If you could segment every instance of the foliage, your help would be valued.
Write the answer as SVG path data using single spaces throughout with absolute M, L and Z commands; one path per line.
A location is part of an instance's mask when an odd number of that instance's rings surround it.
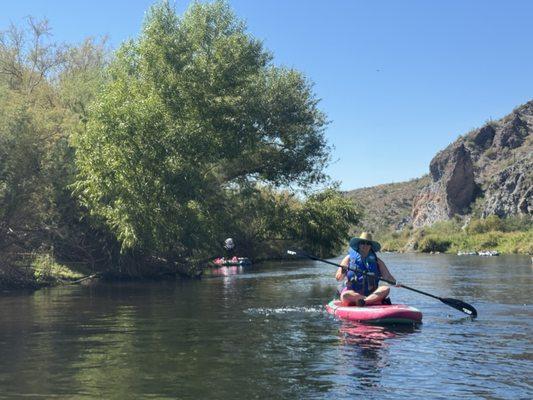
M 33 274 L 37 283 L 43 285 L 50 284 L 56 281 L 70 281 L 82 278 L 84 275 L 76 271 L 71 270 L 68 266 L 58 264 L 50 254 L 36 254 L 32 263 Z
M 349 237 L 350 227 L 359 222 L 360 214 L 353 202 L 334 189 L 329 189 L 325 191 L 309 197 L 298 212 L 297 217 L 298 223 L 296 227 L 298 233 L 306 243 L 305 249 L 322 257 L 331 256 L 337 254 L 341 247 L 346 244 Z
M 78 105 L 89 103 L 100 85 L 94 71 L 102 69 L 104 47 L 92 41 L 87 41 L 80 47 L 55 44 L 50 39 L 50 29 L 46 21 L 39 21 L 29 18 L 26 30 L 12 26 L 0 35 L 0 248 L 4 261 L 7 257 L 14 265 L 18 265 L 22 254 L 46 251 L 55 247 L 56 256 L 72 259 L 94 260 L 90 247 L 101 249 L 89 237 L 93 233 L 86 223 L 80 221 L 82 215 L 68 189 L 75 176 L 74 153 L 69 143 L 72 132 L 83 129 L 81 110 L 66 101 L 66 92 L 72 98 L 78 99 Z M 93 78 L 85 80 L 88 69 Z M 64 89 L 69 79 L 69 90 Z M 81 82 L 89 82 L 81 88 Z
M 467 225 L 457 218 L 437 223 L 432 226 L 412 231 L 406 230 L 385 235 L 382 242 L 384 250 L 397 251 L 404 249 L 411 243 L 415 250 L 423 252 L 430 252 L 434 251 L 455 253 L 459 251 L 471 251 L 496 250 L 502 253 L 518 253 L 533 254 L 533 220 L 527 216 L 519 216 L 503 218 L 494 215 L 483 219 L 472 218 Z
M 459 217 L 453 217 L 452 219 L 445 221 L 439 221 L 428 227 L 423 228 L 426 234 L 451 235 L 461 230 L 464 223 Z
M 152 265 L 167 265 L 166 261 L 188 261 L 219 254 L 221 241 L 228 236 L 236 237 L 239 247 L 251 257 L 277 257 L 291 244 L 325 256 L 334 254 L 347 237 L 349 227 L 360 218 L 354 205 L 333 188 L 307 196 L 302 194 L 327 180 L 322 168 L 327 164 L 329 150 L 324 136 L 325 118 L 312 91 L 312 85 L 297 71 L 272 65 L 272 56 L 250 35 L 224 2 L 192 5 L 182 18 L 165 1 L 152 7 L 139 39 L 124 44 L 110 60 L 105 41 L 86 40 L 76 47 L 52 42 L 47 21 L 28 20 L 28 29 L 11 28 L 0 36 L 0 250 L 5 262 L 0 271 L 2 285 L 36 286 L 71 277 L 64 264 L 87 272 L 114 266 L 121 273 L 134 273 Z
M 406 248 L 410 240 L 413 233 L 411 228 L 406 228 L 400 231 L 395 231 L 383 232 L 379 234 L 379 240 L 382 246 L 382 251 L 398 251 L 402 250 Z
M 501 231 L 503 227 L 502 221 L 499 217 L 495 215 L 491 215 L 484 219 L 472 219 L 466 228 L 467 233 L 472 234 L 483 233 L 491 231 Z
M 234 197 L 226 211 L 229 218 L 225 222 L 227 235 L 238 238 L 239 251 L 253 255 L 255 259 L 267 258 L 278 258 L 285 254 L 287 248 L 302 248 L 310 252 L 324 256 L 331 256 L 335 255 L 348 238 L 349 226 L 358 221 L 359 215 L 353 203 L 334 188 L 330 188 L 302 199 L 290 192 L 277 190 L 271 186 L 259 186 L 252 189 L 248 188 L 245 193 L 240 193 Z M 235 218 L 236 213 L 239 217 Z
M 421 252 L 427 253 L 436 252 L 446 252 L 452 243 L 448 240 L 442 239 L 432 236 L 424 236 L 417 244 L 417 250 Z
M 241 218 L 241 210 L 230 211 L 233 204 L 241 204 L 245 209 L 260 199 L 254 189 L 260 182 L 277 187 L 290 184 L 307 185 L 324 180 L 322 169 L 328 157 L 324 135 L 325 117 L 319 110 L 310 85 L 300 73 L 271 65 L 271 57 L 259 41 L 247 34 L 244 26 L 223 2 L 208 4 L 194 3 L 181 19 L 166 1 L 153 6 L 148 15 L 140 39 L 122 45 L 109 69 L 109 80 L 89 113 L 87 131 L 79 134 L 76 141 L 78 176 L 76 192 L 93 215 L 106 223 L 121 242 L 123 250 L 134 249 L 175 259 L 198 257 L 212 251 L 213 243 L 225 235 L 233 220 Z
M 505 218 L 501 218 L 496 215 L 491 215 L 484 219 L 472 219 L 466 228 L 467 233 L 471 234 L 482 233 L 493 231 L 509 232 L 518 231 L 524 231 L 533 228 L 533 218 L 526 216 L 514 216 Z
M 530 228 L 529 230 L 521 232 L 509 232 L 502 235 L 498 248 L 502 253 L 510 253 L 533 254 L 533 229 Z

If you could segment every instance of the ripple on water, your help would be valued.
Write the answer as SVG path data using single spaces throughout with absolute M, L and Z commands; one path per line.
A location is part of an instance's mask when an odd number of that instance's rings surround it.
M 280 307 L 276 308 L 252 308 L 245 310 L 245 313 L 252 315 L 260 315 L 265 316 L 285 314 L 292 313 L 320 313 L 324 312 L 323 307 Z

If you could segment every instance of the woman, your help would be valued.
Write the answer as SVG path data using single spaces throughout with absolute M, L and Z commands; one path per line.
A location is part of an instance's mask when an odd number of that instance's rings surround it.
M 337 269 L 336 276 L 337 282 L 345 278 L 345 285 L 341 292 L 340 299 L 344 305 L 354 305 L 362 307 L 366 305 L 383 304 L 384 300 L 390 304 L 390 300 L 386 298 L 391 290 L 386 286 L 378 286 L 380 278 L 395 282 L 395 278 L 391 275 L 383 261 L 376 256 L 376 252 L 380 251 L 381 245 L 377 242 L 372 240 L 372 235 L 364 231 L 360 236 L 352 238 L 350 242 L 349 254 L 339 263 L 344 267 Z

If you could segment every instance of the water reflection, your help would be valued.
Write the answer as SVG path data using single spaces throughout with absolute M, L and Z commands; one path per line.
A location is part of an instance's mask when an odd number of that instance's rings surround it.
M 386 345 L 385 340 L 396 337 L 397 333 L 393 330 L 387 327 L 378 325 L 359 324 L 351 322 L 344 322 L 339 329 L 341 336 L 341 341 L 345 344 L 352 345 L 356 345 L 360 348 L 367 349 L 378 349 Z
M 398 325 L 387 326 L 362 324 L 349 321 L 342 321 L 339 330 L 339 339 L 341 356 L 337 364 L 340 375 L 350 376 L 349 388 L 366 391 L 371 388 L 377 388 L 382 386 L 383 371 L 390 365 L 391 349 L 399 345 L 398 340 L 416 331 L 417 327 L 413 325 L 402 326 Z
M 221 266 L 223 267 L 211 268 L 207 270 L 206 275 L 217 276 L 230 276 L 240 274 L 242 274 L 245 270 L 243 266 Z

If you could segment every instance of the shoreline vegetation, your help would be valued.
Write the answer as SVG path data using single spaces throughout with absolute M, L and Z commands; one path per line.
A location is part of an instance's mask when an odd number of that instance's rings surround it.
M 345 196 L 324 172 L 331 156 L 325 133 L 329 118 L 319 109 L 312 82 L 299 71 L 274 65 L 273 56 L 246 28 L 225 2 L 193 3 L 183 15 L 177 15 L 168 1 L 159 1 L 150 8 L 138 37 L 111 51 L 104 40 L 88 39 L 77 45 L 54 43 L 48 23 L 29 18 L 25 27 L 12 26 L 0 33 L 0 289 L 32 289 L 63 284 L 83 284 L 95 279 L 159 279 L 163 277 L 197 277 L 208 262 L 222 255 L 224 238 L 235 237 L 239 255 L 256 261 L 280 258 L 287 248 L 298 248 L 326 259 L 340 253 L 364 216 L 355 200 Z M 385 250 L 422 251 L 491 250 L 532 253 L 531 224 L 508 221 L 470 223 L 464 230 L 456 220 L 417 231 L 408 230 L 381 235 Z
M 11 26 L 0 34 L 0 275 L 0 288 L 35 288 L 62 283 L 85 282 L 93 275 L 113 279 L 135 279 L 168 276 L 196 277 L 204 264 L 223 254 L 223 241 L 228 237 L 236 238 L 238 254 L 256 260 L 278 257 L 283 246 L 298 247 L 322 256 L 334 255 L 349 238 L 349 230 L 361 217 L 353 201 L 345 197 L 323 172 L 331 157 L 325 134 L 328 118 L 320 109 L 311 82 L 299 71 L 275 65 L 272 54 L 250 33 L 225 2 L 194 3 L 180 16 L 168 1 L 158 1 L 148 10 L 139 37 L 123 43 L 116 51 L 110 51 L 104 40 L 88 39 L 76 46 L 53 42 L 48 22 L 29 18 L 25 27 Z
M 414 230 L 410 228 L 397 232 L 382 233 L 382 246 L 385 251 L 406 252 L 412 251 L 423 253 L 445 253 L 456 254 L 462 252 L 496 251 L 501 254 L 522 254 L 529 255 L 533 254 L 533 220 L 527 216 L 502 218 L 493 215 L 483 219 L 474 218 L 466 220 L 456 217 L 448 221 L 438 222 L 431 226 Z

